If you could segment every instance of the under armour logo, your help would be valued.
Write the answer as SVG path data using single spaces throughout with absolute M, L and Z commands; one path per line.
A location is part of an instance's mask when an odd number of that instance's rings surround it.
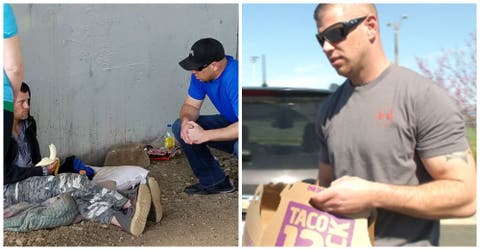
M 388 126 L 392 124 L 394 115 L 393 116 L 393 111 L 391 107 L 384 107 L 377 111 L 375 115 L 377 125 L 382 126 Z

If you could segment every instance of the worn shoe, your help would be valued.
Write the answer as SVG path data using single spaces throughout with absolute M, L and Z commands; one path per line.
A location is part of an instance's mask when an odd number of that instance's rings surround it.
M 129 197 L 132 206 L 129 207 L 125 213 L 120 212 L 120 211 L 115 214 L 115 217 L 120 224 L 123 230 L 130 233 L 135 236 L 140 235 L 144 230 L 147 218 L 148 213 L 150 209 L 151 203 L 151 195 L 148 186 L 145 184 L 139 184 L 137 188 L 138 190 Z
M 160 219 L 161 221 L 163 215 L 163 211 L 160 199 L 160 190 L 158 182 L 152 177 L 148 177 L 147 182 L 151 195 L 151 207 L 148 216 L 148 221 L 152 221 L 156 223 L 160 222 Z
M 215 185 L 209 187 L 205 187 L 203 186 L 199 183 L 189 186 L 185 188 L 184 192 L 190 195 L 196 195 L 194 194 L 203 195 L 213 194 L 226 193 L 230 193 L 235 191 L 235 188 L 232 181 L 229 177 L 230 176 L 226 176 L 224 180 L 221 182 Z

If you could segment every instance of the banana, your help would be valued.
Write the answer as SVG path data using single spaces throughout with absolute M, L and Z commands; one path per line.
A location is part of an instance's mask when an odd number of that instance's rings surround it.
M 50 153 L 49 157 L 47 157 L 41 158 L 43 159 L 34 166 L 47 166 L 55 162 L 57 158 L 56 155 L 57 153 L 56 148 L 54 144 L 50 144 L 49 147 Z

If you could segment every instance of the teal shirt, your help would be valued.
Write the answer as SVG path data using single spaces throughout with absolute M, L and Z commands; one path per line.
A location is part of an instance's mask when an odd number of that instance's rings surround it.
M 13 10 L 9 4 L 4 4 L 4 39 L 7 39 L 17 35 L 18 31 L 14 14 Z M 13 112 L 13 101 L 14 99 L 13 92 L 10 81 L 7 76 L 4 69 L 3 71 L 4 97 L 4 109 L 8 110 Z

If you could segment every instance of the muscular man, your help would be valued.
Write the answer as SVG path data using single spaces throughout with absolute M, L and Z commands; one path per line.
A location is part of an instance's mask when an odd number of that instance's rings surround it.
M 378 15 L 374 4 L 319 4 L 314 13 L 317 29 L 317 39 L 326 56 L 338 74 L 348 78 L 320 108 L 317 124 L 321 142 L 318 183 L 328 189 L 312 198 L 311 204 L 320 209 L 337 214 L 348 214 L 377 208 L 378 214 L 375 230 L 375 245 L 439 245 L 439 219 L 443 218 L 472 216 L 476 210 L 476 166 L 464 132 L 464 121 L 453 100 L 441 89 L 431 81 L 410 70 L 391 63 L 385 56 L 380 39 Z
M 225 175 L 218 162 L 213 156 L 207 146 L 211 146 L 229 153 L 234 153 L 237 157 L 238 147 L 238 62 L 230 56 L 225 56 L 223 45 L 218 41 L 212 38 L 204 38 L 196 42 L 192 47 L 188 57 L 179 63 L 181 67 L 192 73 L 187 97 L 180 111 L 180 117 L 173 125 L 173 131 L 176 138 L 180 143 L 194 173 L 199 180 L 199 183 L 186 187 L 185 192 L 189 194 L 211 194 L 233 192 L 235 188 L 230 178 Z M 207 95 L 220 114 L 200 116 L 200 109 Z

